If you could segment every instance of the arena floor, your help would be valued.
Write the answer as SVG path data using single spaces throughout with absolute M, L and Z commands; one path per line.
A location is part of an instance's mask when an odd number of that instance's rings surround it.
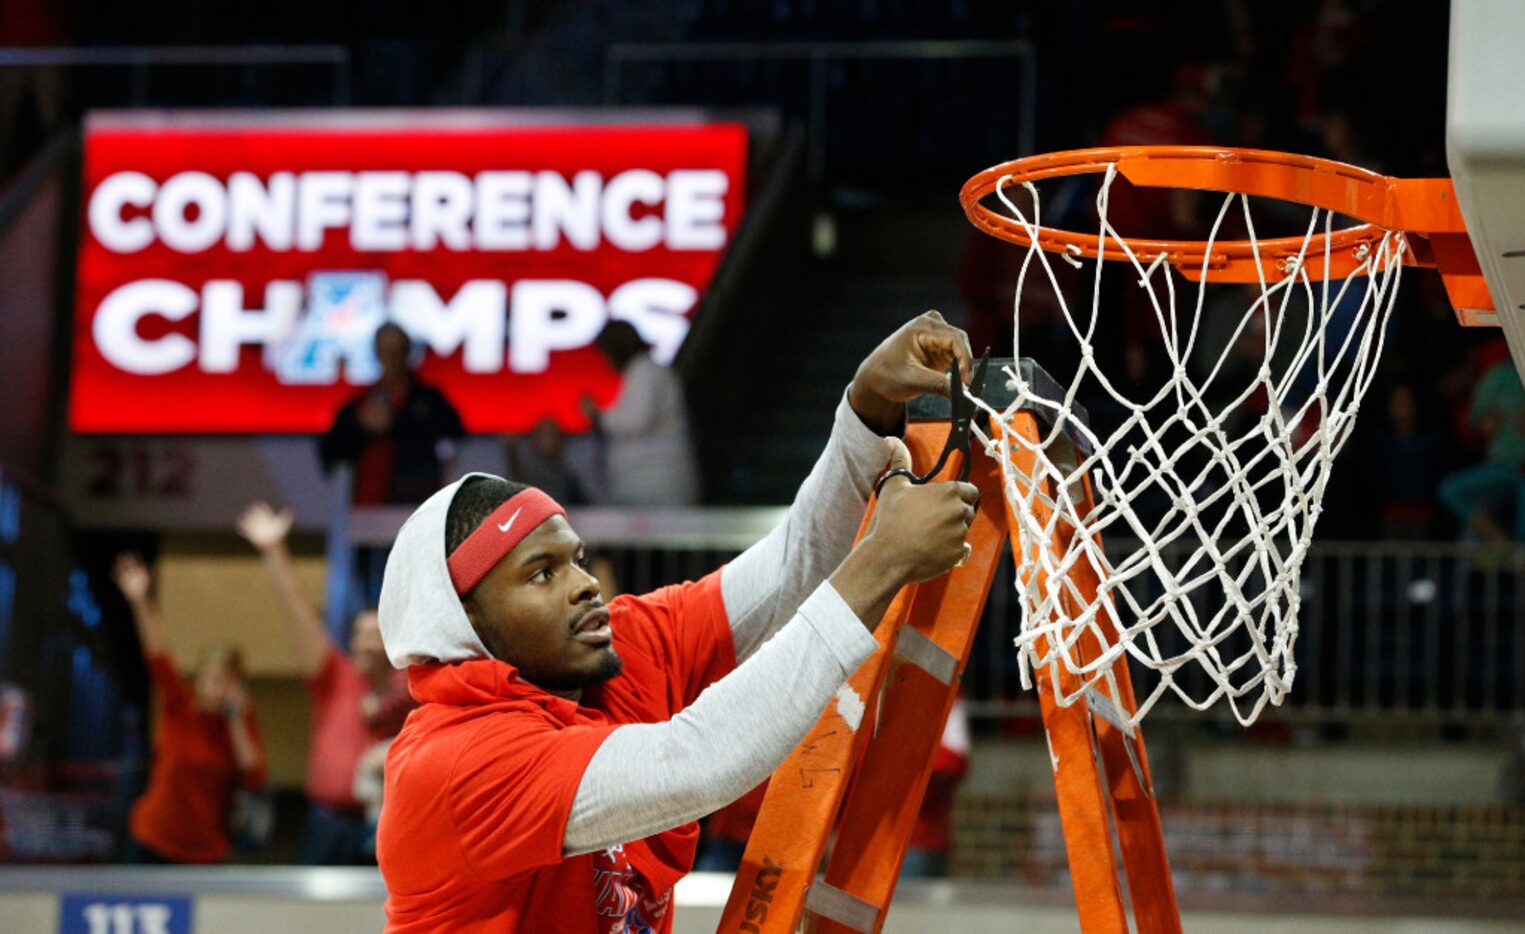
M 109 905 L 189 898 L 193 917 L 190 929 L 205 934 L 259 931 L 306 934 L 382 929 L 384 889 L 375 870 L 230 867 L 187 869 L 103 867 L 99 868 L 11 869 L 0 875 L 0 916 L 5 934 L 42 934 L 89 930 L 83 919 L 61 917 L 67 896 L 77 906 L 81 895 Z M 1465 917 L 1470 907 L 1415 900 L 1407 904 L 1297 900 L 1299 913 L 1280 913 L 1276 896 L 1236 900 L 1218 905 L 1183 905 L 1184 931 L 1223 934 L 1484 934 L 1520 931 L 1519 917 Z M 901 885 L 884 931 L 893 934 L 955 931 L 959 934 L 1069 934 L 1080 929 L 1073 907 L 1063 893 L 985 882 L 944 881 Z M 708 934 L 716 929 L 732 879 L 726 874 L 694 873 L 678 885 L 675 934 Z

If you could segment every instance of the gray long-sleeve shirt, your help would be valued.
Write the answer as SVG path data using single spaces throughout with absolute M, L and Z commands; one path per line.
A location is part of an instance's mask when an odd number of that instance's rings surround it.
M 666 722 L 624 725 L 611 732 L 590 761 L 579 784 L 563 840 L 564 853 L 574 855 L 635 840 L 698 818 L 732 801 L 767 777 L 808 731 L 854 670 L 874 652 L 877 642 L 826 579 L 850 551 L 876 477 L 887 461 L 886 443 L 859 420 L 843 396 L 829 442 L 796 496 L 784 522 L 722 570 L 721 590 L 734 641 L 738 668 L 703 692 L 688 708 Z M 861 711 L 844 711 L 854 726 Z

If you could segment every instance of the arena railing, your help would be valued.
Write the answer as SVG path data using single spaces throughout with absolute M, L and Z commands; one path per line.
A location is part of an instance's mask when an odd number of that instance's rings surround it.
M 1463 543 L 1411 542 L 1327 542 L 1313 545 L 1305 563 L 1300 588 L 1300 625 L 1294 654 L 1298 671 L 1288 699 L 1262 716 L 1289 723 L 1352 724 L 1376 721 L 1431 725 L 1525 722 L 1525 574 L 1525 548 L 1480 549 Z M 1001 563 L 965 680 L 971 715 L 995 718 L 1038 715 L 1037 700 L 1021 689 L 1012 642 L 1020 627 L 1009 561 Z M 1227 720 L 1230 715 L 1219 707 L 1201 713 L 1172 698 L 1151 710 L 1151 719 Z M 1179 677 L 1192 697 L 1206 696 L 1206 674 L 1191 668 Z M 1188 643 L 1161 625 L 1155 630 L 1167 655 L 1173 638 L 1183 651 Z M 1108 552 L 1128 550 L 1128 542 L 1108 542 Z M 1135 668 L 1134 678 L 1148 677 Z
M 336 106 L 349 104 L 351 93 L 351 52 L 342 45 L 251 45 L 229 46 L 199 45 L 143 46 L 61 47 L 0 47 L 0 69 L 95 71 L 118 71 L 126 73 L 125 97 L 112 100 L 85 100 L 85 106 L 148 106 L 152 103 L 149 92 L 151 71 L 158 69 L 212 68 L 237 69 L 245 79 L 263 69 L 317 66 L 331 72 L 328 103 Z
M 1294 723 L 1323 724 L 1402 721 L 1418 725 L 1525 723 L 1525 547 L 1482 549 L 1462 543 L 1410 542 L 1325 542 L 1312 547 L 1301 583 L 1301 626 L 1295 654 L 1299 668 L 1289 699 L 1265 717 Z M 582 507 L 570 510 L 570 520 L 612 573 L 615 588 L 638 593 L 708 573 L 766 534 L 784 515 L 782 507 L 743 507 L 652 510 Z M 963 683 L 970 716 L 992 720 L 1037 715 L 1036 699 L 1021 689 L 1013 640 L 1020 626 L 1009 559 L 1000 563 Z M 405 508 L 355 511 L 349 530 L 356 545 L 386 546 L 407 514 Z M 1150 713 L 1153 719 L 1217 720 L 1222 711 L 1199 712 L 1169 699 Z M 1194 697 L 1202 694 L 1190 671 L 1182 677 Z M 1109 542 L 1109 550 L 1126 551 L 1128 541 Z

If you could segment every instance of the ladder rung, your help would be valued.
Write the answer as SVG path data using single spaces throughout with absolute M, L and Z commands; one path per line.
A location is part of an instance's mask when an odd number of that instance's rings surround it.
M 951 685 L 957 672 L 958 660 L 938 644 L 910 626 L 906 626 L 900 632 L 895 648 L 896 656 L 915 665 L 946 685 Z
M 1093 714 L 1105 720 L 1126 736 L 1130 738 L 1134 736 L 1134 729 L 1128 718 L 1110 697 L 1093 688 L 1088 688 L 1085 693 L 1087 704 Z
M 1086 691 L 1087 705 L 1093 716 L 1098 716 L 1116 728 L 1121 735 L 1121 741 L 1139 786 L 1146 796 L 1152 796 L 1152 790 L 1146 780 L 1139 760 L 1134 748 L 1135 732 L 1131 723 L 1111 698 L 1091 687 Z
M 823 881 L 817 881 L 812 885 L 806 900 L 806 910 L 866 934 L 873 932 L 879 916 L 878 906 Z

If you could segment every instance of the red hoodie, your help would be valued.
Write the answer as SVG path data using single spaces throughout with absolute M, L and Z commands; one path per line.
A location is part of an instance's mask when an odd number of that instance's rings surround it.
M 671 888 L 692 866 L 699 826 L 694 822 L 598 853 L 562 858 L 562 842 L 573 800 L 587 764 L 605 737 L 620 724 L 665 721 L 691 703 L 706 686 L 734 669 L 734 648 L 716 571 L 697 582 L 669 587 L 641 597 L 621 596 L 609 604 L 616 650 L 625 664 L 619 677 L 584 691 L 580 703 L 560 698 L 523 681 L 511 665 L 490 659 L 409 667 L 410 687 L 419 704 L 392 746 L 386 762 L 384 804 L 378 830 L 378 860 L 388 888 L 388 932 L 534 931 L 549 934 L 664 934 L 672 929 Z

